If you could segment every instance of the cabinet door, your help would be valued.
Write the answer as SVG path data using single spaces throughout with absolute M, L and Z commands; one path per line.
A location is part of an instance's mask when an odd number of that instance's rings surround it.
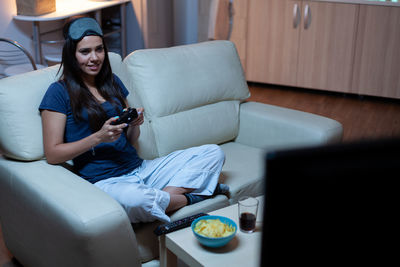
M 247 56 L 247 63 L 246 74 L 249 81 L 287 85 L 296 86 L 296 77 L 297 63 L 300 17 L 300 1 L 284 0 L 251 0 L 249 4 Z
M 351 88 L 352 64 L 357 22 L 358 5 L 321 2 L 303 1 L 302 10 L 302 21 L 300 37 L 299 59 L 297 77 L 297 86 L 303 87 L 345 92 L 349 92 Z
M 234 42 L 238 51 L 239 56 L 243 67 L 246 72 L 246 60 L 247 38 L 247 25 L 249 0 L 234 0 L 233 3 L 233 22 L 230 40 Z
M 396 7 L 370 6 L 362 5 L 360 8 L 360 14 L 355 56 L 353 82 L 353 91 L 360 94 L 389 97 L 400 98 L 400 25 L 400 8 Z

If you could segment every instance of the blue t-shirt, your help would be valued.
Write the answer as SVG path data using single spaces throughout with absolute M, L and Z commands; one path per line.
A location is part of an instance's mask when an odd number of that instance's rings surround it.
M 138 156 L 136 150 L 129 142 L 124 131 L 118 140 L 110 143 L 102 143 L 94 147 L 94 149 L 86 152 L 73 159 L 74 167 L 80 176 L 93 183 L 107 178 L 120 176 L 129 172 L 140 166 L 143 160 Z M 38 110 L 49 110 L 62 113 L 67 116 L 64 139 L 66 143 L 77 141 L 86 137 L 93 133 L 89 126 L 87 109 L 83 109 L 82 113 L 83 121 L 76 121 L 72 113 L 69 95 L 64 82 L 60 81 L 51 84 L 43 98 Z M 101 104 L 109 117 L 113 117 L 119 115 L 122 110 L 122 105 L 118 105 L 118 112 L 110 102 L 107 101 Z M 121 89 L 122 93 L 125 98 L 129 93 L 119 78 L 115 75 L 112 76 Z M 116 100 L 117 104 L 120 101 Z

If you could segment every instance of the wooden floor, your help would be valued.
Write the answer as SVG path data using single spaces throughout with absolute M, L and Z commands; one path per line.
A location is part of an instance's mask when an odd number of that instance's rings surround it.
M 340 122 L 343 126 L 344 130 L 343 141 L 351 141 L 363 139 L 373 139 L 400 136 L 400 100 L 361 96 L 338 93 L 333 93 L 314 90 L 309 90 L 257 84 L 249 84 L 250 90 L 252 95 L 249 100 L 305 111 L 334 119 Z
M 332 118 L 342 123 L 344 130 L 344 134 L 343 141 L 351 141 L 363 139 L 370 139 L 400 136 L 400 100 L 394 100 L 379 98 L 367 97 L 363 97 L 310 90 L 305 90 L 274 86 L 255 84 L 249 84 L 251 95 L 248 101 L 256 101 L 304 111 Z M 8 267 L 21 266 L 12 259 L 12 255 L 5 247 L 0 227 L 0 267 Z

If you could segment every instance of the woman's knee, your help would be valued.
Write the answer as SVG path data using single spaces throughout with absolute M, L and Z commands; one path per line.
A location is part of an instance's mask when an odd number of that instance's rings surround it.
M 169 194 L 152 188 L 144 188 L 140 192 L 136 192 L 134 196 L 132 195 L 121 202 L 122 206 L 123 206 L 132 222 L 135 221 L 143 221 L 141 222 L 151 221 L 157 218 L 164 220 L 166 216 L 165 213 L 170 201 L 170 197 Z
M 144 192 L 133 192 L 135 193 L 125 194 L 121 194 L 118 198 L 117 200 L 125 207 L 131 209 L 142 209 L 147 206 L 152 202 L 152 200 L 148 198 L 150 197 Z

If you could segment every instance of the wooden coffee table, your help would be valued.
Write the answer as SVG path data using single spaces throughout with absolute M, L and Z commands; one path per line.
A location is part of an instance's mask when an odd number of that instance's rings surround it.
M 219 248 L 209 248 L 204 246 L 199 243 L 193 234 L 190 227 L 176 231 L 160 237 L 160 266 L 176 266 L 178 258 L 189 266 L 215 266 L 219 267 L 224 266 L 244 266 L 248 267 L 260 265 L 260 260 L 261 240 L 262 234 L 261 230 L 262 222 L 263 202 L 264 198 L 262 196 L 257 198 L 260 202 L 257 219 L 256 231 L 250 234 L 242 233 L 239 228 L 236 235 L 226 246 Z M 228 207 L 217 210 L 209 213 L 211 215 L 218 215 L 227 217 L 233 219 L 239 227 L 238 216 L 238 206 L 235 204 Z

